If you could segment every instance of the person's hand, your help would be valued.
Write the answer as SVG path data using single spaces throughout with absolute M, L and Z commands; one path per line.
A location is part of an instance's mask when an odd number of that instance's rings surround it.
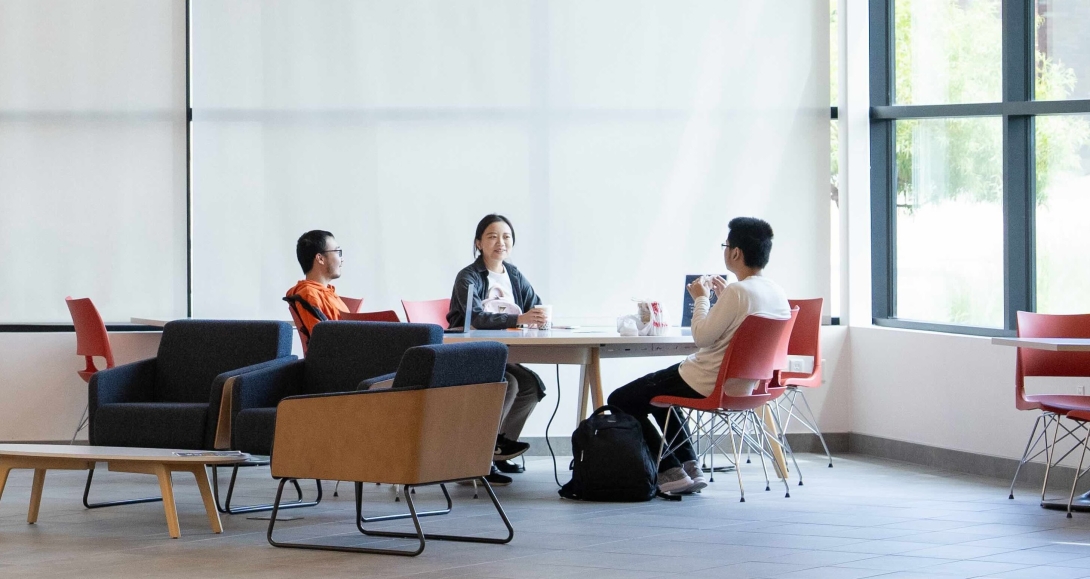
M 697 278 L 686 287 L 690 295 L 694 300 L 701 297 L 708 297 L 708 290 L 701 282 L 701 278 Z
M 545 325 L 547 322 L 547 316 L 544 310 L 540 309 L 533 309 L 528 312 L 518 316 L 517 321 L 518 325 L 531 325 L 539 327 Z
M 718 300 L 722 293 L 726 288 L 728 284 L 727 280 L 721 276 L 716 276 L 711 279 L 712 288 Z

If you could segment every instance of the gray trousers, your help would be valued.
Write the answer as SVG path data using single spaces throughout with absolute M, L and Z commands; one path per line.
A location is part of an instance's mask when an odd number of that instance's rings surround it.
M 508 387 L 505 396 L 499 431 L 502 435 L 511 440 L 518 440 L 528 418 L 538 403 L 539 393 L 536 377 L 532 371 L 519 364 L 508 364 L 505 376 L 508 383 Z

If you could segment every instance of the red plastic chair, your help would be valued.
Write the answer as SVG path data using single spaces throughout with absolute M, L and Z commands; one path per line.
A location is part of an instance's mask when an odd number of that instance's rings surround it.
M 1017 353 L 1015 384 L 1015 404 L 1017 409 L 1027 411 L 1040 410 L 1041 414 L 1037 418 L 1011 484 L 1009 498 L 1013 499 L 1013 490 L 1022 465 L 1042 454 L 1046 454 L 1046 472 L 1042 492 L 1043 500 L 1051 465 L 1059 462 L 1075 449 L 1070 450 L 1058 459 L 1053 461 L 1053 449 L 1056 443 L 1069 436 L 1075 436 L 1076 432 L 1061 424 L 1060 419 L 1071 411 L 1090 411 L 1090 396 L 1053 394 L 1029 395 L 1025 394 L 1025 377 L 1090 377 L 1090 352 L 1056 352 L 1027 348 L 1018 348 Z M 1066 315 L 1054 315 L 1018 311 L 1017 316 L 1017 332 L 1019 337 L 1038 338 L 1090 338 L 1090 314 Z M 1055 422 L 1053 441 L 1048 441 L 1047 428 Z M 1062 425 L 1065 431 L 1063 437 L 1059 436 L 1059 430 Z M 1044 447 L 1040 450 L 1033 452 L 1042 441 Z M 1041 425 L 1041 434 L 1036 433 Z
M 309 337 L 305 332 L 302 321 L 297 314 L 294 308 L 289 305 L 289 312 L 292 318 L 292 322 L 297 331 L 300 341 L 304 358 L 307 352 Z
M 746 442 L 757 448 L 763 466 L 768 434 L 755 412 L 772 399 L 766 388 L 772 379 L 778 362 L 782 364 L 786 358 L 784 348 L 794 323 L 795 311 L 790 319 L 780 320 L 751 315 L 743 321 L 729 343 L 712 394 L 702 399 L 697 399 L 669 396 L 657 396 L 650 402 L 656 406 L 675 408 L 685 413 L 683 420 L 691 419 L 694 413 L 710 413 L 721 419 L 721 427 L 704 433 L 712 438 L 711 447 L 715 448 L 722 437 L 729 434 L 736 467 L 740 464 L 739 447 L 735 438 L 736 432 Z M 729 379 L 758 380 L 758 385 L 749 396 L 728 396 L 723 391 L 723 385 Z M 664 437 L 659 453 L 659 460 L 677 448 L 680 441 L 672 440 L 668 444 Z M 736 468 L 741 496 L 741 503 L 745 501 L 740 469 Z M 751 422 L 757 439 L 751 439 L 745 429 Z M 733 416 L 743 419 L 743 424 L 739 426 Z M 785 477 L 786 496 L 791 496 Z M 669 412 L 667 418 L 667 424 L 674 412 Z M 709 423 L 715 425 L 717 421 L 713 420 Z M 678 434 L 683 437 L 684 429 Z
M 406 320 L 411 323 L 428 323 L 440 325 L 443 329 L 447 329 L 449 325 L 446 318 L 450 308 L 450 300 L 446 298 L 442 299 L 423 301 L 410 301 L 402 300 L 402 304 L 406 315 Z
M 359 313 L 361 309 L 364 299 L 362 298 L 353 298 L 342 296 L 340 296 L 341 299 L 348 308 L 348 313 Z
M 368 312 L 350 313 L 342 314 L 341 320 L 360 321 L 391 322 L 397 323 L 401 321 L 395 311 L 391 310 L 383 310 L 385 311 Z
M 73 321 L 76 335 L 76 354 L 85 357 L 85 368 L 76 372 L 88 384 L 92 375 L 99 370 L 94 363 L 94 357 L 100 357 L 105 359 L 105 369 L 113 368 L 115 364 L 109 339 L 104 323 L 99 313 L 89 298 L 74 299 L 68 295 L 66 303 Z M 79 432 L 87 426 L 88 410 L 86 405 L 70 443 L 74 443 L 75 439 Z
M 821 387 L 822 379 L 820 333 L 823 298 L 789 300 L 790 307 L 799 309 L 798 317 L 791 334 L 788 349 L 788 355 L 813 357 L 813 371 L 806 373 L 779 371 L 770 392 L 773 388 L 785 388 L 784 396 L 779 403 L 779 410 L 786 411 L 787 415 L 782 421 L 785 435 L 792 419 L 797 420 L 806 428 L 819 437 L 824 449 L 831 469 L 832 465 L 831 453 L 817 424 L 817 419 L 809 405 L 803 389 Z M 801 397 L 802 405 L 797 404 Z

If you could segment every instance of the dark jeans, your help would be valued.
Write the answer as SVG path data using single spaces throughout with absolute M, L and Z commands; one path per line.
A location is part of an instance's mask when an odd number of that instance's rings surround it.
M 642 377 L 616 390 L 608 398 L 608 403 L 635 417 L 641 424 L 645 441 L 652 457 L 657 456 L 663 440 L 648 418 L 650 414 L 665 431 L 667 441 L 676 441 L 680 429 L 684 429 L 685 438 L 674 452 L 662 457 L 659 468 L 660 473 L 679 466 L 684 462 L 697 459 L 694 450 L 688 438 L 689 432 L 686 424 L 683 424 L 681 415 L 676 410 L 653 406 L 649 403 L 655 396 L 666 395 L 690 398 L 705 398 L 686 384 L 678 372 L 678 364 Z M 666 427 L 667 411 L 674 413 Z

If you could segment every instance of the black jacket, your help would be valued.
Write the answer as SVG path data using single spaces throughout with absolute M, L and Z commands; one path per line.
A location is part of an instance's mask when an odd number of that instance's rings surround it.
M 451 327 L 463 326 L 465 319 L 464 305 L 468 286 L 472 283 L 474 287 L 473 313 L 472 326 L 477 329 L 502 329 L 517 327 L 517 315 L 484 312 L 481 304 L 486 299 L 488 290 L 488 270 L 480 256 L 474 262 L 459 272 L 454 283 L 447 320 Z M 504 262 L 504 266 L 508 274 L 514 296 L 513 300 L 525 313 L 534 307 L 541 304 L 541 299 L 537 296 L 528 280 L 510 263 Z

